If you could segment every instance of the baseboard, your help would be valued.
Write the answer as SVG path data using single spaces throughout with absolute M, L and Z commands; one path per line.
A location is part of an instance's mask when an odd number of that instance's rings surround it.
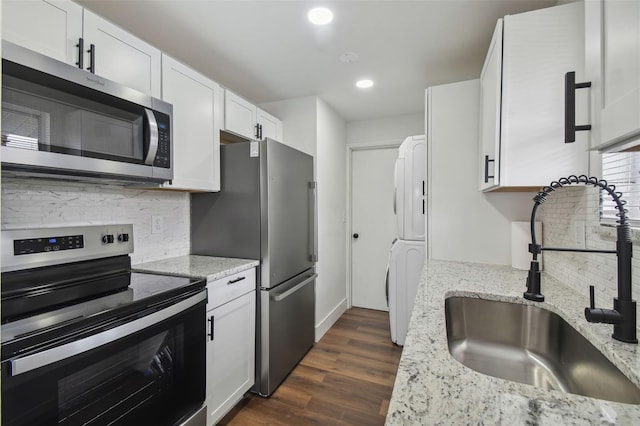
M 342 315 L 346 311 L 347 307 L 347 299 L 345 298 L 336 305 L 336 307 L 315 326 L 315 342 L 318 342 L 331 327 Z

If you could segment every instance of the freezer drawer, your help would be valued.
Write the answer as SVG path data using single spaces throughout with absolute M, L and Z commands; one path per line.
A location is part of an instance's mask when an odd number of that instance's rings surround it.
M 311 269 L 282 284 L 270 289 L 260 290 L 260 333 L 258 345 L 258 376 L 256 380 L 256 392 L 263 396 L 269 396 L 293 369 L 313 345 L 315 332 L 314 326 L 315 316 L 315 279 L 318 275 Z

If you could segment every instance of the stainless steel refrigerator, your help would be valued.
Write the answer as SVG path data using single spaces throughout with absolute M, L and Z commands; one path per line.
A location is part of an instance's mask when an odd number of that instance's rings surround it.
M 315 263 L 317 256 L 316 186 L 313 171 L 313 157 L 274 140 L 267 139 L 262 141 L 244 142 L 221 146 L 221 191 L 217 193 L 197 193 L 191 195 L 191 254 L 256 259 L 260 260 L 258 279 L 256 346 L 256 381 L 254 392 L 268 397 L 314 344 L 315 301 Z

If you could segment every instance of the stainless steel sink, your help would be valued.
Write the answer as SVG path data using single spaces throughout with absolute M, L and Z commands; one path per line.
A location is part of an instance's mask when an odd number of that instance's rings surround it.
M 446 327 L 449 351 L 456 360 L 474 370 L 487 375 L 548 389 L 552 389 L 612 401 L 634 404 L 640 404 L 640 389 L 585 338 L 559 316 L 545 309 L 521 304 L 464 297 L 452 297 L 445 300 Z

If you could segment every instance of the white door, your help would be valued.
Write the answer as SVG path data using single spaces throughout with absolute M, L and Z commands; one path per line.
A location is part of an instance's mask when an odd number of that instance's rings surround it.
M 373 149 L 353 150 L 351 160 L 351 227 L 352 231 L 351 242 L 351 265 L 352 305 L 369 309 L 388 310 L 385 292 L 385 278 L 387 262 L 391 245 L 396 236 L 396 224 L 393 210 L 394 166 L 398 153 L 398 147 L 389 147 Z

